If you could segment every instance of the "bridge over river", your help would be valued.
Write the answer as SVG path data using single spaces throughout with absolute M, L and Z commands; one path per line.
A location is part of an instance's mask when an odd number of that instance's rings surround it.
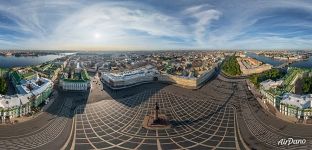
M 291 63 L 292 62 L 286 62 L 277 66 L 272 67 L 274 68 L 281 69 L 284 69 L 288 67 Z

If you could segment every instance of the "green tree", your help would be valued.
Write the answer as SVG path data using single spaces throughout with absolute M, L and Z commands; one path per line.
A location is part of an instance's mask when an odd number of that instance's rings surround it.
M 264 81 L 270 79 L 275 81 L 282 78 L 285 74 L 285 73 L 278 69 L 272 69 L 270 70 L 269 70 L 259 74 L 255 74 L 249 77 L 250 82 L 251 82 L 258 87 L 259 87 L 259 84 Z
M 303 82 L 302 91 L 306 94 L 312 94 L 312 77 L 305 77 L 307 78 L 303 78 Z
M 229 75 L 235 76 L 236 75 L 240 75 L 241 73 L 240 67 L 237 61 L 235 56 L 231 56 L 227 58 L 226 58 L 223 63 L 221 67 L 224 73 L 228 74 Z
M 0 77 L 0 94 L 6 94 L 8 88 L 7 85 L 6 80 L 2 77 Z

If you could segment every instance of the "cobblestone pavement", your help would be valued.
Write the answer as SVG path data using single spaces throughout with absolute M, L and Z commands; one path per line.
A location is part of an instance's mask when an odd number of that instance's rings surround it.
M 302 137 L 295 134 L 298 129 L 306 129 L 308 128 L 296 125 L 292 126 L 276 118 L 268 117 L 248 89 L 245 80 L 241 79 L 227 79 L 222 76 L 212 80 L 198 90 L 188 90 L 170 85 L 159 88 L 153 88 L 153 84 L 120 91 L 111 91 L 116 95 L 128 95 L 121 98 L 114 98 L 101 101 L 78 107 L 75 118 L 75 132 L 73 148 L 78 149 L 185 149 L 306 149 L 310 149 L 312 144 L 309 136 Z M 166 114 L 169 119 L 172 126 L 170 129 L 156 130 L 149 130 L 142 127 L 143 118 L 152 111 L 156 102 L 159 103 L 161 113 Z M 278 145 L 279 140 L 290 138 L 307 140 L 306 144 L 294 145 Z M 286 131 L 273 125 L 285 124 L 290 127 Z M 130 97 L 128 93 L 133 93 Z
M 123 99 L 129 105 L 126 106 L 113 100 L 103 101 L 89 105 L 85 108 L 78 108 L 76 118 L 76 130 L 75 149 L 81 149 L 114 148 L 112 147 L 127 149 L 155 149 L 159 148 L 168 149 L 178 149 L 187 148 L 191 149 L 214 148 L 236 149 L 234 109 L 227 106 L 223 107 L 217 104 L 202 100 L 191 100 L 176 96 L 166 92 L 160 91 L 155 94 L 151 95 L 151 91 L 145 91 L 130 98 Z M 160 104 L 160 112 L 169 116 L 173 128 L 162 130 L 148 130 L 142 127 L 142 123 L 144 116 L 150 114 L 156 101 Z M 135 103 L 141 103 L 135 107 Z
M 59 111 L 58 115 L 64 117 L 58 117 L 57 115 L 49 121 L 46 125 L 39 129 L 25 134 L 13 136 L 0 137 L 0 149 L 33 149 L 40 148 L 42 146 L 52 142 L 54 140 L 62 133 L 69 119 L 67 118 L 70 113 L 70 109 L 72 105 L 72 101 L 71 100 L 67 100 L 62 106 Z
M 116 90 L 110 91 L 104 88 L 105 99 L 88 102 L 90 97 L 96 97 L 97 94 L 65 92 L 60 95 L 48 111 L 37 117 L 32 120 L 10 126 L 0 126 L 0 149 L 61 149 L 64 145 L 68 149 L 145 149 L 149 150 L 158 149 L 193 149 L 197 150 L 204 149 L 312 149 L 311 137 L 312 133 L 310 126 L 292 124 L 279 119 L 262 109 L 259 103 L 249 91 L 244 80 L 227 79 L 219 76 L 219 77 L 210 81 L 200 89 L 196 90 L 190 90 L 175 86 L 156 83 L 142 85 L 122 90 Z M 164 114 L 170 119 L 171 129 L 148 130 L 142 127 L 143 119 L 146 115 L 151 114 L 157 101 L 160 107 L 160 113 Z M 307 143 L 296 145 L 278 145 L 279 140 L 288 138 L 299 139 L 305 139 Z M 104 92 L 100 89 L 92 91 L 99 92 Z M 72 124 L 72 117 L 74 117 L 74 124 Z
M 174 90 L 175 86 L 155 90 L 151 87 L 139 93 L 129 97 L 116 100 L 104 100 L 84 106 L 81 106 L 76 109 L 75 126 L 74 149 L 149 149 L 147 150 L 157 149 L 236 149 L 240 148 L 240 142 L 237 138 L 235 112 L 235 108 L 225 102 L 233 97 L 233 90 L 231 90 L 232 83 L 224 83 L 219 80 L 216 80 L 202 89 L 202 94 L 208 93 L 215 91 L 213 94 L 202 96 L 196 96 L 191 93 L 186 93 L 180 94 Z M 165 114 L 169 119 L 172 126 L 170 129 L 153 130 L 149 130 L 142 127 L 142 123 L 145 116 L 151 113 L 157 101 L 160 107 L 160 113 Z M 222 88 L 222 90 L 217 89 Z

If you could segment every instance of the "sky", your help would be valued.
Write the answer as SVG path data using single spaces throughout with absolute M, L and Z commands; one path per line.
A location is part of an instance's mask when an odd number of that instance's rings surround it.
M 205 49 L 209 50 L 226 49 L 310 49 L 312 44 L 312 1 L 308 0 L 207 0 L 147 0 L 143 1 L 93 0 L 4 0 L 0 0 L 0 49 L 36 49 L 43 50 L 48 49 L 63 50 L 161 50 L 184 49 Z

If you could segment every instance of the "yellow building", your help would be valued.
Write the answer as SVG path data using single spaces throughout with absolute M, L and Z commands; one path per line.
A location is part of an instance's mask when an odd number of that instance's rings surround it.
M 267 64 L 263 64 L 263 63 L 255 59 L 249 57 L 245 58 L 237 57 L 238 64 L 240 65 L 240 70 L 242 71 L 243 75 L 249 75 L 263 72 L 271 69 L 272 67 L 272 65 Z

